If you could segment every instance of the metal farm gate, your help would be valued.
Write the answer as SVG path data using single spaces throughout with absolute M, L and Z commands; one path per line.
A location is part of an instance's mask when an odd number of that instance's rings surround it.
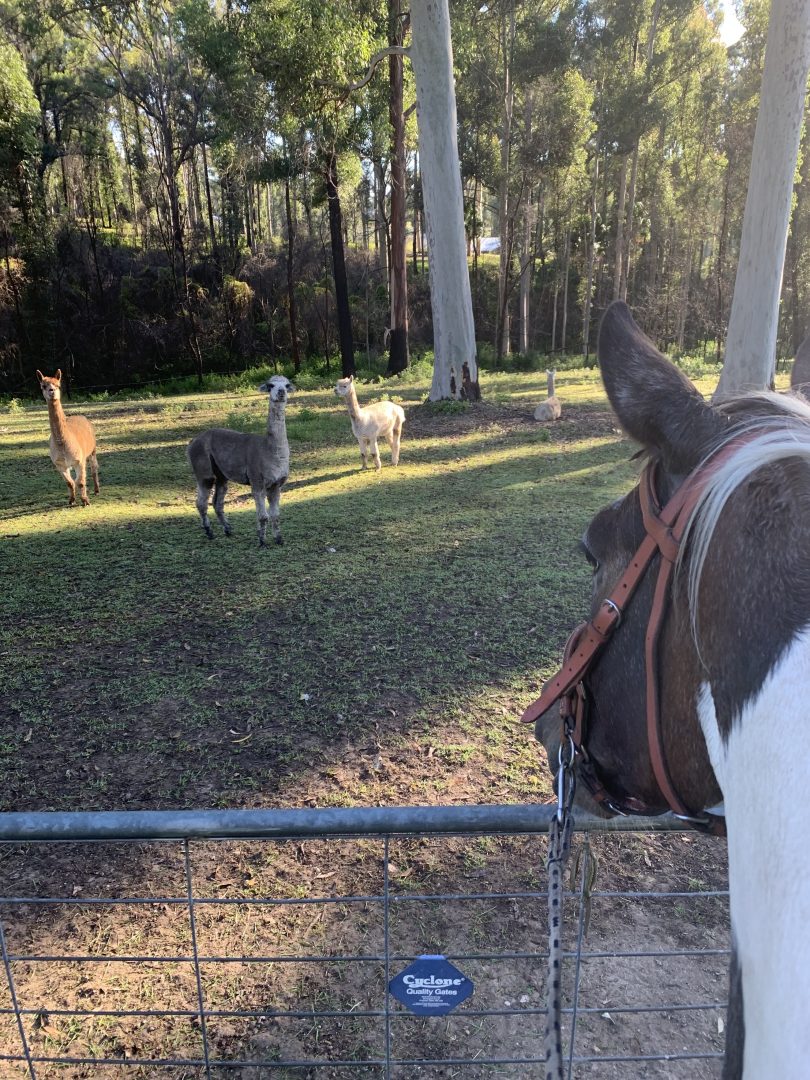
M 305 810 L 0 814 L 0 1075 L 3 1080 L 94 1077 L 269 1080 L 283 1078 L 542 1077 L 546 945 L 545 838 L 555 807 L 526 805 Z M 685 889 L 591 888 L 591 854 L 585 842 L 566 898 L 563 995 L 568 1078 L 717 1077 L 722 1053 L 728 955 L 727 891 L 695 880 Z M 446 956 L 475 986 L 475 994 L 446 1016 L 415 1016 L 387 991 L 392 978 L 425 952 Z M 634 844 L 633 832 L 683 829 L 674 818 L 603 821 L 579 817 L 577 834 L 613 831 L 619 844 Z M 655 926 L 662 907 L 676 926 L 657 940 Z

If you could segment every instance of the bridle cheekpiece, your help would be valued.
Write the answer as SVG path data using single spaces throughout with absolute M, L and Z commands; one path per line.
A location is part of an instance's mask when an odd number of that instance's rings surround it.
M 584 681 L 591 667 L 617 629 L 636 590 L 656 555 L 661 556 L 645 638 L 646 707 L 646 732 L 652 770 L 662 796 L 671 812 L 700 830 L 715 835 L 725 835 L 725 818 L 703 811 L 696 813 L 684 804 L 672 780 L 665 758 L 660 715 L 658 664 L 658 642 L 667 611 L 672 576 L 686 528 L 709 479 L 750 436 L 730 440 L 689 475 L 662 509 L 655 491 L 656 462 L 647 463 L 640 478 L 639 495 L 646 536 L 621 577 L 592 618 L 576 627 L 566 645 L 562 668 L 533 703 L 522 713 L 521 722 L 529 725 L 559 701 L 561 714 L 560 771 L 572 772 L 575 758 L 578 777 L 584 782 L 592 798 L 612 815 L 656 816 L 663 811 L 636 797 L 611 793 L 599 775 L 598 764 L 590 757 L 587 747 L 587 693 Z M 563 746 L 567 747 L 568 759 L 564 759 Z

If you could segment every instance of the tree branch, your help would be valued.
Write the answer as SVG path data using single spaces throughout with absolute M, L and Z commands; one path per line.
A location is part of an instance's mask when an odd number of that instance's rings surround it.
M 410 56 L 410 47 L 395 45 L 386 47 L 380 50 L 371 57 L 369 64 L 369 68 L 365 76 L 359 81 L 348 86 L 345 91 L 346 98 L 350 94 L 366 86 L 371 80 L 378 65 L 386 56 L 393 55 Z

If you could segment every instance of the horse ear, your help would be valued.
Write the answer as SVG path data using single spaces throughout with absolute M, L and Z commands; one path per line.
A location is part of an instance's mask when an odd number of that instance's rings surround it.
M 806 384 L 810 384 L 810 332 L 798 348 L 791 373 L 791 388 L 798 388 Z
M 677 474 L 687 473 L 699 462 L 706 450 L 725 430 L 728 422 L 725 416 L 706 403 L 698 391 L 680 370 L 662 354 L 636 324 L 627 305 L 617 300 L 605 311 L 599 331 L 598 358 L 603 380 L 609 400 L 620 422 L 628 434 L 647 448 L 659 450 L 668 470 Z

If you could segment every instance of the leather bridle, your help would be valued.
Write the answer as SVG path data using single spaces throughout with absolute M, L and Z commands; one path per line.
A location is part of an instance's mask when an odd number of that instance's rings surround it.
M 599 775 L 599 767 L 587 750 L 587 692 L 584 681 L 594 661 L 609 642 L 637 588 L 657 554 L 660 560 L 645 640 L 646 706 L 646 732 L 652 771 L 667 808 L 699 830 L 716 835 L 725 835 L 725 817 L 703 811 L 696 813 L 682 801 L 667 766 L 661 727 L 658 667 L 658 643 L 666 615 L 673 572 L 687 524 L 709 479 L 743 443 L 750 440 L 751 435 L 731 439 L 689 475 L 662 509 L 655 492 L 656 462 L 651 462 L 643 470 L 638 490 L 646 536 L 608 598 L 603 600 L 593 618 L 575 628 L 566 645 L 563 667 L 522 715 L 521 723 L 533 723 L 559 701 L 562 725 L 561 742 L 570 744 L 577 761 L 577 776 L 582 779 L 593 799 L 612 815 L 657 815 L 665 812 L 638 797 L 611 793 Z

